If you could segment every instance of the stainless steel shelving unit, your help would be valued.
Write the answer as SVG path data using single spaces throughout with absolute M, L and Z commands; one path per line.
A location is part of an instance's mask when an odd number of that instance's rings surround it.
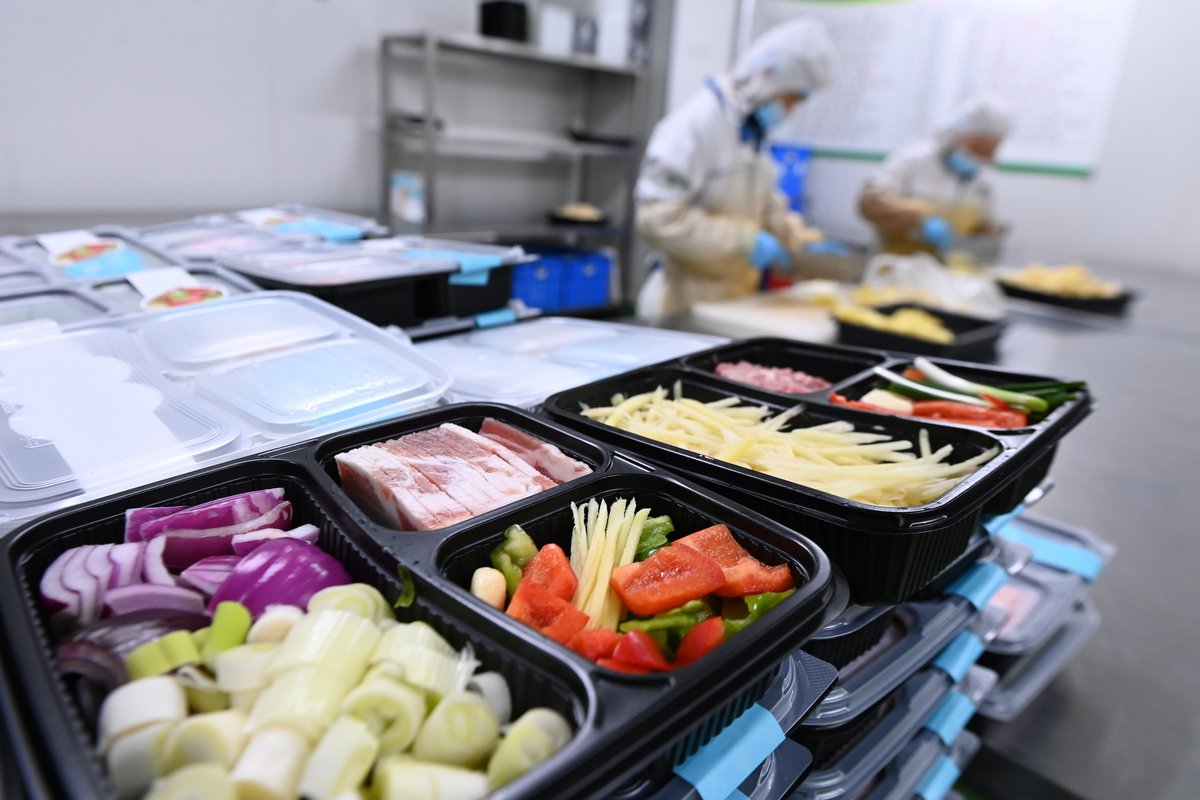
M 590 56 L 545 53 L 534 46 L 463 33 L 418 32 L 385 36 L 379 58 L 382 124 L 381 219 L 390 219 L 390 177 L 394 168 L 408 169 L 422 175 L 426 213 L 425 232 L 484 241 L 531 241 L 610 246 L 616 250 L 620 276 L 615 296 L 621 298 L 628 284 L 633 214 L 632 189 L 641 152 L 645 82 L 644 70 L 637 65 L 609 63 Z M 547 208 L 529 208 L 526 221 L 516 222 L 443 213 L 438 204 L 441 167 L 451 160 L 459 172 L 470 162 L 524 162 L 561 165 L 563 173 L 562 202 L 587 202 L 589 168 L 602 163 L 606 178 L 621 177 L 620 210 L 609 209 L 610 225 L 551 225 L 543 221 Z M 487 64 L 488 60 L 571 74 L 570 91 L 554 100 L 571 103 L 574 110 L 558 129 L 476 127 L 441 119 L 440 93 L 454 91 L 456 85 L 448 75 L 453 60 Z M 620 97 L 627 126 L 610 138 L 627 137 L 629 144 L 574 140 L 567 129 L 587 130 L 600 110 L 612 115 L 612 96 Z M 418 78 L 411 104 L 406 101 L 403 108 L 396 102 L 399 70 L 406 70 L 410 85 Z M 599 110 L 596 96 L 602 88 L 609 93 L 608 105 Z M 479 179 L 479 192 L 488 191 L 486 174 Z

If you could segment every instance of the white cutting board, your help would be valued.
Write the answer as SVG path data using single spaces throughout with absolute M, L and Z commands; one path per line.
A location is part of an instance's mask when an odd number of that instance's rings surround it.
M 822 343 L 833 343 L 837 337 L 837 327 L 828 308 L 812 305 L 807 298 L 797 293 L 794 288 L 732 300 L 695 304 L 692 309 L 689 322 L 694 330 L 735 339 L 764 336 L 779 337 Z

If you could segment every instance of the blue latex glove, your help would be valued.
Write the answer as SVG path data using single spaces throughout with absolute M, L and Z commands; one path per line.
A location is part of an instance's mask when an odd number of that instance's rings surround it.
M 951 244 L 952 232 L 949 224 L 943 217 L 931 216 L 925 219 L 922 225 L 922 241 L 940 252 L 946 249 Z
M 764 231 L 760 231 L 756 235 L 754 247 L 749 256 L 750 263 L 759 270 L 766 271 L 773 265 L 788 266 L 791 262 L 791 257 L 776 237 Z
M 843 256 L 849 255 L 850 251 L 848 248 L 839 242 L 830 240 L 823 240 L 810 244 L 805 248 L 805 252 L 815 254 L 826 254 Z

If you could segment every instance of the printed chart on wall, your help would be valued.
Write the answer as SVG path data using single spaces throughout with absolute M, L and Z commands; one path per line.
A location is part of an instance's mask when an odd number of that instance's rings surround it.
M 1125 53 L 1135 0 L 774 0 L 759 6 L 756 29 L 761 30 L 789 16 L 804 15 L 823 21 L 840 51 L 835 85 L 815 96 L 790 119 L 781 139 L 810 144 L 819 156 L 878 159 L 894 148 L 929 136 L 963 100 L 987 92 L 1004 98 L 1014 111 L 1018 124 L 999 155 L 1003 168 L 1077 175 L 1088 175 L 1099 160 Z

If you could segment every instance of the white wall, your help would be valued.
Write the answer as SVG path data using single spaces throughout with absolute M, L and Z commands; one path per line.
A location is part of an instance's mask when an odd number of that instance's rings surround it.
M 996 188 L 999 210 L 1013 228 L 1007 255 L 1009 261 L 1082 259 L 1117 275 L 1133 276 L 1141 266 L 1200 272 L 1200 158 L 1195 157 L 1200 136 L 1200 92 L 1194 87 L 1194 76 L 1200 73 L 1200 47 L 1196 46 L 1195 31 L 1200 30 L 1200 4 L 1163 0 L 1138 0 L 1125 64 L 1103 153 L 1093 175 L 1085 179 L 1005 173 L 997 177 Z M 808 192 L 814 220 L 831 233 L 851 240 L 868 241 L 871 233 L 854 212 L 857 191 L 873 167 L 872 163 L 818 158 L 810 171 Z M 702 69 L 692 51 L 685 66 L 690 73 L 723 70 L 729 63 L 717 47 L 710 47 L 711 62 Z
M 290 199 L 352 210 L 375 211 L 378 197 L 378 140 L 376 58 L 381 34 L 414 29 L 476 30 L 476 0 L 8 0 L 0 5 L 0 163 L 0 218 L 67 212 L 95 212 L 99 221 L 115 211 L 152 211 L 157 215 L 248 206 Z

